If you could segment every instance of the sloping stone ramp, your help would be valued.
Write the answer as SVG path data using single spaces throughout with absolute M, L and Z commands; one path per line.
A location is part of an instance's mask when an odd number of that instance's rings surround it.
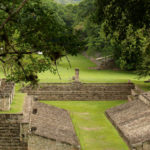
M 25 100 L 23 112 L 23 117 L 24 115 L 23 121 L 23 125 L 22 130 L 23 128 L 21 135 L 23 134 L 25 139 L 23 140 L 27 139 L 28 147 L 29 150 L 80 150 L 80 144 L 77 138 L 72 122 L 69 112 L 63 109 L 62 109 L 33 100 L 32 96 L 27 96 Z
M 127 103 L 107 110 L 106 113 L 107 116 L 119 132 L 120 134 L 126 142 L 131 150 L 150 150 L 150 92 L 140 94 L 137 99 L 133 101 Z

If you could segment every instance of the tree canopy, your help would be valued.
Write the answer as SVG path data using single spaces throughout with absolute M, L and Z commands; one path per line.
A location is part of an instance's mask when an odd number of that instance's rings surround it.
M 106 37 L 110 37 L 112 46 L 114 47 L 114 57 L 121 69 L 130 70 L 143 70 L 143 66 L 145 62 L 146 58 L 145 56 L 148 56 L 150 49 L 150 40 L 149 42 L 150 34 L 150 2 L 146 0 L 132 0 L 128 1 L 120 0 L 96 0 L 97 12 L 97 20 L 99 23 L 99 25 L 104 24 L 104 29 L 103 29 L 106 35 Z
M 75 55 L 84 49 L 90 54 L 99 53 L 102 55 L 112 55 L 117 65 L 123 70 L 137 70 L 138 74 L 142 76 L 150 75 L 150 40 L 150 2 L 146 0 L 132 0 L 128 1 L 120 0 L 83 0 L 77 5 L 73 5 L 78 1 L 72 0 L 22 0 L 22 3 L 20 0 L 12 1 L 7 0 L 3 1 L 0 1 L 0 65 L 8 79 L 18 82 L 22 81 L 36 83 L 38 79 L 37 73 L 49 70 L 55 73 L 57 70 L 57 65 L 61 57 L 67 57 L 68 54 Z M 42 55 L 38 55 L 39 51 Z M 70 4 L 68 5 L 61 5 L 63 4 Z
M 73 29 L 70 27 L 68 27 L 62 15 L 61 17 L 56 3 L 52 1 L 45 2 L 37 0 L 25 0 L 21 2 L 19 1 L 9 1 L 8 0 L 0 2 L 0 59 L 1 63 L 7 78 L 13 80 L 17 82 L 22 81 L 36 83 L 38 79 L 37 73 L 42 72 L 48 69 L 53 72 L 56 72 L 57 64 L 57 60 L 64 56 L 68 54 L 74 55 L 82 49 L 82 44 L 78 36 L 73 33 Z M 37 52 L 42 52 L 42 54 L 39 58 Z

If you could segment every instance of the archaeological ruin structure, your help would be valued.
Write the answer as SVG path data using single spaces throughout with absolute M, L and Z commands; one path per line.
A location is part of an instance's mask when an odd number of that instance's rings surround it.
M 59 108 L 35 101 L 34 102 L 33 97 L 31 97 L 27 96 L 25 100 L 24 106 L 22 114 L 0 114 L 0 150 L 80 150 L 80 146 L 68 111 Z
M 23 92 L 27 92 L 29 94 L 27 95 L 36 96 L 38 100 L 55 100 L 60 101 L 64 100 L 81 101 L 89 101 L 112 100 L 126 100 L 128 99 L 128 95 L 130 95 L 131 91 L 134 87 L 134 84 L 132 83 L 85 83 L 77 82 L 74 82 L 70 83 L 41 83 L 35 88 L 27 87 L 22 90 Z
M 73 82 L 67 83 L 41 83 L 35 88 L 28 86 L 20 90 L 28 94 L 25 98 L 23 112 L 19 114 L 0 114 L 0 150 L 68 150 L 81 150 L 80 144 L 79 142 L 68 111 L 49 105 L 40 102 L 40 100 L 44 100 L 49 101 L 53 100 L 58 101 L 65 101 L 69 100 L 76 101 L 83 101 L 120 100 L 128 100 L 128 102 L 119 106 L 106 110 L 106 116 L 116 128 L 120 134 L 131 150 L 150 150 L 150 117 L 149 119 L 150 111 L 150 92 L 144 92 L 132 83 L 131 82 L 125 83 L 83 83 L 79 81 L 79 71 L 80 70 L 76 69 L 76 73 Z M 14 90 L 14 83 L 10 82 L 6 82 L 4 79 L 0 81 L 0 110 L 4 111 L 9 110 L 15 93 Z
M 106 113 L 106 114 L 108 118 L 116 128 L 125 141 L 128 145 L 131 150 L 150 150 L 150 92 L 146 92 L 142 93 L 139 92 L 141 91 L 134 90 L 132 96 L 136 96 L 137 98 L 136 99 L 127 103 L 121 105 L 107 110 Z M 138 98 L 137 95 L 137 93 L 141 93 L 138 96 Z
M 39 100 L 51 100 L 62 101 L 66 100 L 79 101 L 91 101 L 110 100 L 126 100 L 128 99 L 128 95 L 130 95 L 131 91 L 131 89 L 134 89 L 134 84 L 130 82 L 128 83 L 84 83 L 80 82 L 79 77 L 79 69 L 76 68 L 75 71 L 75 76 L 73 77 L 74 81 L 69 83 L 41 83 L 36 87 L 28 86 L 24 88 L 22 88 L 22 92 L 28 93 L 28 95 L 34 96 Z
M 15 84 L 12 82 L 8 82 L 4 79 L 0 79 L 0 111 L 6 111 L 10 110 L 10 106 L 13 100 L 15 92 Z

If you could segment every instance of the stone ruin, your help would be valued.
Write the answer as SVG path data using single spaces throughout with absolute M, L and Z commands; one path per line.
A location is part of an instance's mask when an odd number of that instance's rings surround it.
M 23 124 L 22 128 L 23 129 L 21 135 L 25 135 L 22 138 L 27 139 L 28 145 L 28 149 L 33 150 L 80 150 L 80 145 L 77 138 L 72 122 L 70 115 L 66 110 L 62 109 L 42 103 L 35 101 L 33 101 L 31 97 L 28 97 L 25 102 L 24 108 L 25 108 L 23 113 L 24 115 L 23 123 L 25 126 Z
M 84 83 L 80 82 L 79 77 L 79 69 L 76 68 L 75 71 L 75 75 L 73 78 L 73 82 L 69 83 L 41 83 L 35 88 L 28 86 L 22 89 L 22 92 L 28 93 L 28 95 L 32 96 L 36 96 L 38 100 L 48 100 L 65 101 L 69 100 L 76 101 L 92 101 L 111 100 L 126 100 L 128 99 L 128 95 L 130 95 L 131 91 L 131 89 L 134 89 L 134 84 L 130 82 L 128 83 Z
M 15 91 L 15 84 L 12 82 L 8 82 L 4 79 L 0 79 L 0 111 L 6 111 L 10 110 L 10 104 L 11 104 L 14 97 Z
M 42 103 L 33 100 L 33 97 L 26 96 L 24 104 L 23 113 L 24 114 L 0 114 L 0 150 L 80 150 L 80 145 L 78 140 L 69 114 L 68 111 L 52 106 Z
M 79 79 L 79 69 L 77 67 L 75 70 L 75 76 L 72 77 L 72 80 L 75 82 L 80 82 Z
M 142 92 L 137 88 L 136 88 L 131 92 L 132 94 L 129 98 L 130 101 L 129 102 L 116 107 L 111 108 L 106 111 L 106 114 L 108 118 L 116 128 L 127 144 L 131 150 L 150 150 L 150 92 Z
M 77 77 L 73 83 L 45 83 L 39 84 L 35 90 L 30 87 L 26 87 L 23 91 L 28 93 L 29 96 L 26 97 L 24 106 L 23 110 L 23 114 L 0 114 L 0 150 L 28 150 L 26 149 L 35 150 L 80 150 L 80 145 L 78 140 L 68 111 L 41 103 L 37 100 L 120 100 L 128 98 L 129 102 L 113 108 L 107 110 L 106 115 L 119 132 L 131 150 L 150 150 L 150 92 L 144 92 L 132 83 L 83 83 L 79 82 L 79 78 L 78 73 L 76 75 Z M 0 110 L 9 110 L 14 94 L 14 83 L 1 80 L 0 85 L 0 95 L 4 95 L 0 99 Z

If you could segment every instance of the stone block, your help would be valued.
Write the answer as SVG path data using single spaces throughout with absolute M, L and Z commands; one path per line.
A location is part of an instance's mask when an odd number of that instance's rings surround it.
M 143 150 L 150 150 L 150 141 L 148 142 L 143 143 Z

